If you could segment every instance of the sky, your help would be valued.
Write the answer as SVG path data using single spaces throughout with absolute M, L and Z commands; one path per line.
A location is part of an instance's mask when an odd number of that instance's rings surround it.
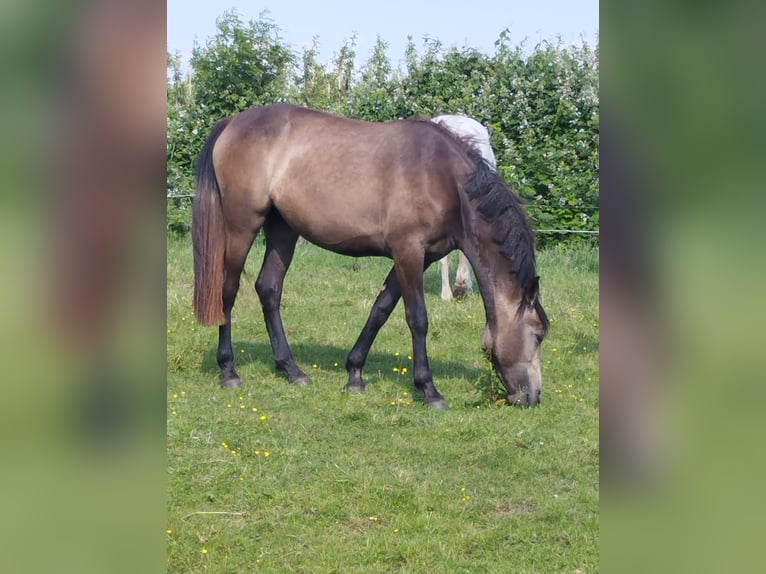
M 328 63 L 348 39 L 356 34 L 357 62 L 367 61 L 378 36 L 389 44 L 387 54 L 394 67 L 403 62 L 408 36 L 412 36 L 416 49 L 422 53 L 424 36 L 440 40 L 444 47 L 474 48 L 488 55 L 494 54 L 494 44 L 503 30 L 508 29 L 514 46 L 526 39 L 525 45 L 530 49 L 543 40 L 556 42 L 559 37 L 565 44 L 578 43 L 583 39 L 591 45 L 595 45 L 598 37 L 598 0 L 380 0 L 374 3 L 357 0 L 224 0 L 220 2 L 205 0 L 167 0 L 168 28 L 167 32 L 168 52 L 179 53 L 187 62 L 195 42 L 200 45 L 215 34 L 217 18 L 229 9 L 236 9 L 244 22 L 258 19 L 263 12 L 281 29 L 281 37 L 298 53 L 311 46 L 313 37 L 319 37 L 319 61 Z

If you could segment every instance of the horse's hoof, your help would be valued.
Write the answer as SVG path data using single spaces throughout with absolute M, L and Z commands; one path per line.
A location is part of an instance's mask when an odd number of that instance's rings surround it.
M 351 384 L 349 383 L 344 386 L 342 390 L 344 392 L 355 393 L 359 394 L 365 392 L 365 385 L 362 383 L 357 383 Z
M 290 381 L 290 383 L 297 386 L 304 387 L 308 386 L 312 384 L 312 380 L 306 375 L 299 377 Z
M 441 397 L 433 399 L 425 399 L 424 401 L 425 405 L 431 408 L 440 410 L 444 410 L 449 409 L 448 403 Z
M 221 381 L 220 386 L 223 388 L 238 388 L 242 386 L 242 380 L 238 377 L 234 377 Z
M 455 299 L 459 300 L 465 298 L 468 294 L 468 290 L 466 286 L 462 285 L 455 285 L 453 289 L 453 295 Z

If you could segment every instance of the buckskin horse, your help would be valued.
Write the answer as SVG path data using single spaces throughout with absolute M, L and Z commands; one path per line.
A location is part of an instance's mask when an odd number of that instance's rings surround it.
M 387 256 L 394 263 L 375 301 L 370 314 L 346 361 L 348 380 L 343 390 L 364 392 L 362 370 L 373 341 L 401 297 L 404 301 L 406 321 L 412 335 L 414 385 L 429 408 L 449 407 L 434 384 L 426 347 L 428 323 L 424 292 L 424 269 L 458 247 L 472 264 L 487 317 L 481 343 L 507 391 L 509 404 L 536 405 L 541 397 L 540 346 L 549 324 L 540 300 L 533 231 L 518 198 L 468 141 L 461 140 L 448 130 L 428 120 L 401 120 L 382 123 L 360 121 L 288 104 L 276 104 L 247 110 L 217 122 L 203 146 L 197 165 L 192 227 L 195 277 L 193 303 L 199 323 L 219 326 L 217 361 L 222 371 L 222 387 L 240 387 L 242 382 L 235 369 L 231 337 L 231 316 L 244 264 L 258 229 L 264 229 L 266 252 L 255 285 L 261 303 L 277 369 L 285 372 L 291 384 L 308 385 L 311 379 L 297 366 L 286 338 L 280 312 L 281 290 L 299 235 L 325 249 L 351 256 Z

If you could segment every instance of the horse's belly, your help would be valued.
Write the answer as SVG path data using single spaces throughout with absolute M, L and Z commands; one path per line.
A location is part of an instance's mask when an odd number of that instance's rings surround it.
M 324 248 L 347 255 L 387 255 L 382 223 L 385 219 L 385 206 L 380 197 L 366 189 L 363 195 L 358 188 L 346 190 L 328 186 L 301 189 L 296 186 L 288 190 L 280 190 L 273 193 L 274 205 L 291 228 L 310 241 Z
M 336 222 L 324 222 L 307 225 L 288 221 L 294 230 L 311 242 L 319 246 L 337 253 L 354 256 L 391 255 L 385 243 L 382 233 L 369 227 L 365 229 L 358 226 L 348 225 L 340 225 Z

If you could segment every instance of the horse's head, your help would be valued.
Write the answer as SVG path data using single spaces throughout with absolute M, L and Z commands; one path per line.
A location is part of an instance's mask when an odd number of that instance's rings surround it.
M 509 403 L 520 405 L 534 405 L 540 402 L 542 390 L 540 347 L 548 328 L 548 320 L 539 298 L 539 278 L 536 272 L 535 244 L 534 233 L 519 196 L 512 191 L 482 153 L 468 141 L 462 140 L 463 147 L 474 169 L 464 179 L 461 208 L 463 216 L 463 236 L 460 241 L 460 247 L 472 263 L 484 302 L 488 321 L 482 343 L 508 393 L 507 398 Z
M 542 388 L 541 357 L 540 348 L 548 328 L 548 320 L 539 298 L 538 289 L 539 277 L 533 277 L 523 288 L 524 293 L 521 302 L 497 301 L 502 308 L 498 308 L 494 325 L 487 324 L 482 339 L 482 347 L 492 362 L 507 392 L 507 401 L 512 404 L 524 406 L 538 404 L 541 399 Z

